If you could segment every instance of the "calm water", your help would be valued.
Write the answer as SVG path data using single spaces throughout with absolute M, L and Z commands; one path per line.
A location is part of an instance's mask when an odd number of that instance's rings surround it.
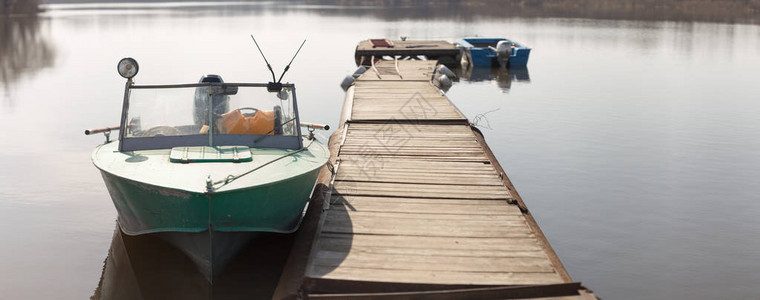
M 248 35 L 254 33 L 275 69 L 282 69 L 303 37 L 309 40 L 286 79 L 297 83 L 302 119 L 336 125 L 344 96 L 338 82 L 354 69 L 353 53 L 356 42 L 367 38 L 408 36 L 415 39 L 450 39 L 468 35 L 507 36 L 533 47 L 528 75 L 476 70 L 474 79 L 457 82 L 447 95 L 472 119 L 478 119 L 488 141 L 574 279 L 580 281 L 606 299 L 760 299 L 760 119 L 760 26 L 677 22 L 604 21 L 581 19 L 478 18 L 450 13 L 430 16 L 423 8 L 369 9 L 261 4 L 205 5 L 176 4 L 125 6 L 55 6 L 36 21 L 4 20 L 0 38 L 0 221 L 0 298 L 87 298 L 94 294 L 119 295 L 130 298 L 170 297 L 174 291 L 192 290 L 194 296 L 225 298 L 231 295 L 264 296 L 271 292 L 289 244 L 288 238 L 270 237 L 252 246 L 215 289 L 201 285 L 179 253 L 154 240 L 114 236 L 116 213 L 97 170 L 91 164 L 89 154 L 103 137 L 82 135 L 85 128 L 118 125 L 124 80 L 115 73 L 117 60 L 130 55 L 141 63 L 137 83 L 193 82 L 206 73 L 221 74 L 226 81 L 264 81 L 269 76 Z M 273 258 L 254 255 L 261 249 Z

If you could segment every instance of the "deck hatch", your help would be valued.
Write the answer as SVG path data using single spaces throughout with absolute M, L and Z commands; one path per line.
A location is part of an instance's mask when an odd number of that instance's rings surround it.
M 219 146 L 215 147 L 203 146 L 191 146 L 189 147 L 175 147 L 171 149 L 170 156 L 170 161 L 176 163 L 207 162 L 247 162 L 252 161 L 252 155 L 249 147 L 245 146 Z

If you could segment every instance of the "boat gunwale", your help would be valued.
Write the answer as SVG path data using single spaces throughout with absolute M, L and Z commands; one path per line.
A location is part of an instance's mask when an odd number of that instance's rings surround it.
M 161 188 L 176 191 L 200 195 L 207 194 L 219 194 L 230 193 L 256 187 L 263 187 L 280 183 L 295 177 L 304 175 L 319 169 L 323 168 L 329 159 L 329 155 L 327 155 L 324 163 L 320 164 L 316 167 L 310 169 L 295 176 L 287 177 L 277 180 L 257 185 L 241 187 L 219 191 L 219 189 L 215 189 L 212 193 L 206 192 L 201 192 L 169 187 L 161 186 Z M 102 147 L 108 144 L 119 141 L 112 141 L 97 146 L 91 155 L 91 161 L 99 171 L 107 173 L 118 178 L 158 187 L 157 185 L 145 182 L 141 182 L 127 177 L 117 175 L 102 168 L 96 162 L 96 154 L 100 151 Z M 196 164 L 213 164 L 211 163 L 222 164 L 231 163 L 241 165 L 259 163 L 255 160 L 247 162 L 205 162 L 193 163 Z M 319 141 L 315 140 L 325 151 L 324 152 L 329 154 L 329 153 L 329 149 Z M 154 149 L 152 150 L 142 150 L 145 151 L 153 151 L 164 150 L 169 151 L 172 149 Z M 139 151 L 126 151 L 124 152 L 118 151 L 119 153 L 134 152 Z M 272 148 L 260 148 L 267 150 L 272 150 Z M 167 160 L 168 160 L 170 154 L 166 154 Z M 183 163 L 170 162 L 177 164 L 185 164 Z M 306 149 L 307 152 L 311 153 L 307 147 Z M 257 148 L 251 148 L 252 151 Z

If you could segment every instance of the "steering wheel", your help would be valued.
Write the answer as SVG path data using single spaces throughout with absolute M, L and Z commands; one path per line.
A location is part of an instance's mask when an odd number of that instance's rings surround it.
M 258 109 L 257 108 L 249 107 L 242 107 L 237 109 L 241 111 L 241 112 L 245 117 L 249 117 L 253 116 L 257 113 Z M 249 110 L 253 112 L 251 113 L 243 113 L 242 111 L 244 110 Z
M 161 136 L 174 136 L 182 134 L 179 130 L 174 127 L 168 126 L 157 126 L 149 129 L 145 131 L 140 135 L 144 137 Z

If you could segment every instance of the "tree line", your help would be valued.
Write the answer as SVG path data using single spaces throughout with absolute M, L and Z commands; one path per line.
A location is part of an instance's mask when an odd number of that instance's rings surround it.
M 39 5 L 41 4 L 41 0 L 0 0 L 0 16 L 14 15 L 23 14 L 21 15 L 35 14 L 40 11 Z
M 475 17 L 479 16 L 506 17 L 552 17 L 610 19 L 694 21 L 750 23 L 760 23 L 760 0 L 285 0 L 290 3 L 300 3 L 347 6 L 398 7 L 423 7 L 430 8 L 434 14 L 453 15 Z M 144 2 L 152 0 L 0 0 L 0 15 L 35 14 L 40 11 L 39 4 L 44 3 L 115 2 Z M 177 0 L 160 0 L 164 1 L 179 1 Z

